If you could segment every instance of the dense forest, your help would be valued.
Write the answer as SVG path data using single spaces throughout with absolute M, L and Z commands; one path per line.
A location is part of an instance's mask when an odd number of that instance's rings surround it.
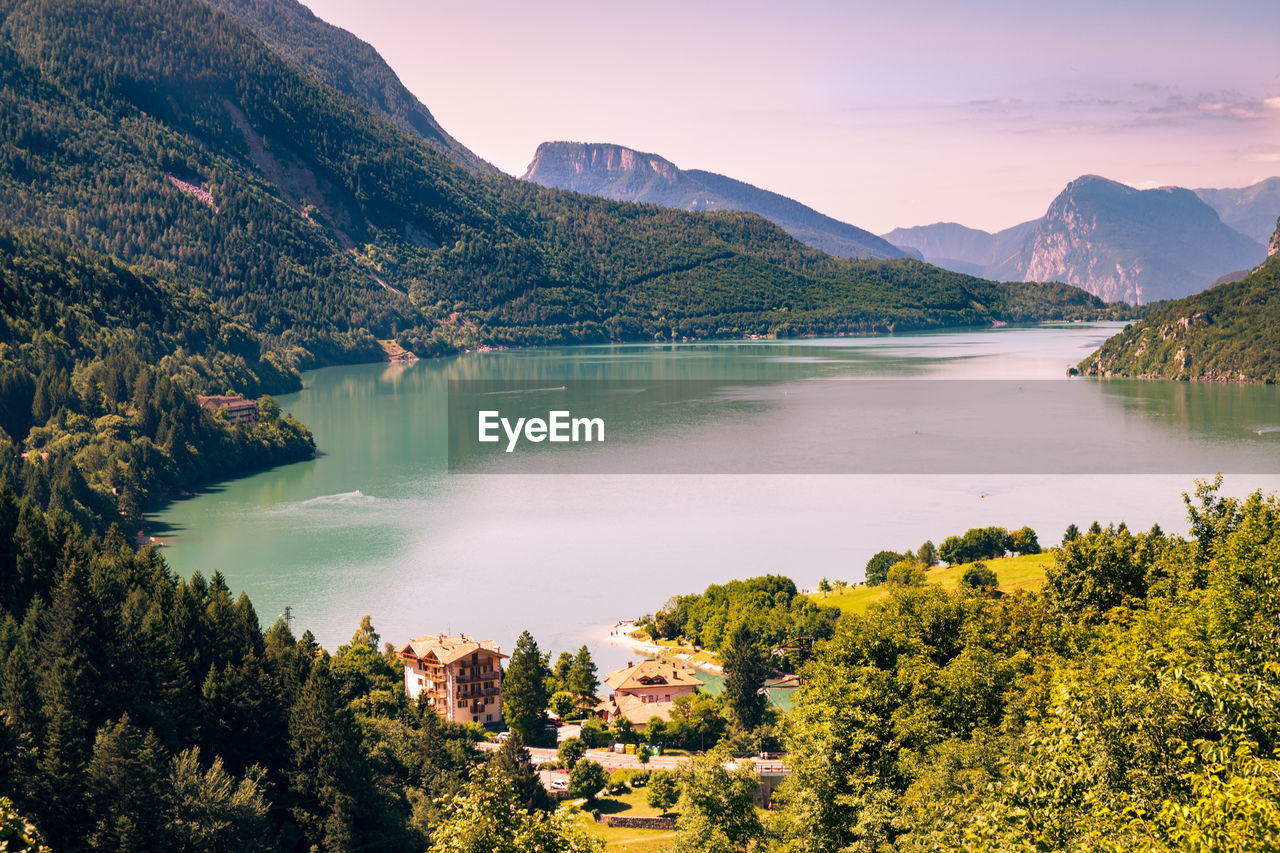
M 1240 281 L 1224 283 L 1180 300 L 1161 304 L 1146 317 L 1105 342 L 1102 347 L 1076 368 L 1084 375 L 1275 383 L 1280 381 L 1280 299 L 1280 256 L 1274 255 Z
M 64 511 L 85 528 L 103 530 L 116 522 L 133 531 L 143 510 L 206 481 L 312 456 L 315 447 L 309 432 L 265 395 L 259 402 L 259 423 L 233 426 L 222 417 L 197 405 L 195 395 L 233 393 L 255 396 L 300 388 L 298 373 L 263 348 L 260 338 L 200 293 L 52 238 L 0 231 L 0 477 L 43 508 Z
M 774 811 L 743 824 L 711 807 L 678 824 L 675 850 L 745 851 L 1272 849 L 1280 833 L 1280 575 L 1280 501 L 1273 497 L 1226 498 L 1205 483 L 1187 500 L 1192 538 L 1098 526 L 1064 541 L 1039 593 L 904 585 L 864 614 L 841 616 L 804 668 L 794 710 L 779 724 L 761 705 L 757 614 L 740 610 L 721 647 L 728 678 L 722 698 L 684 703 L 678 722 L 653 736 L 692 746 L 708 735 L 722 758 L 759 749 L 761 730 L 779 730 L 794 774 L 778 789 Z M 264 632 L 246 596 L 233 597 L 220 575 L 178 580 L 154 550 L 133 551 L 115 533 L 87 538 L 63 513 L 48 514 L 3 486 L 0 508 L 0 792 L 55 850 L 593 850 L 569 812 L 551 812 L 517 736 L 485 762 L 476 754 L 479 726 L 446 724 L 430 709 L 407 702 L 396 665 L 366 617 L 349 643 L 330 655 L 280 621 Z M 558 685 L 536 645 L 528 640 L 534 685 Z M 677 779 L 687 787 L 708 767 L 695 762 Z M 574 663 L 564 654 L 565 684 L 572 689 Z M 618 730 L 619 741 L 653 734 Z
M 506 806 L 485 816 L 516 849 L 571 849 L 576 833 L 558 817 L 522 805 L 539 784 L 518 739 L 481 766 L 473 745 L 483 735 L 480 726 L 445 723 L 432 709 L 408 703 L 401 674 L 367 618 L 333 655 L 317 647 L 309 632 L 296 638 L 283 620 L 263 631 L 247 596 L 233 597 L 220 575 L 179 580 L 168 571 L 156 550 L 134 551 L 115 535 L 87 538 L 59 512 L 50 515 L 0 485 L 0 792 L 57 853 L 81 851 L 392 851 L 440 849 L 473 830 L 465 805 L 481 798 Z M 551 846 L 521 847 L 534 837 Z
M 935 585 L 901 587 L 865 615 L 846 616 L 806 669 L 786 738 L 795 775 L 784 787 L 771 842 L 786 851 L 971 850 L 1274 850 L 1280 830 L 1280 500 L 1255 494 L 1241 500 L 1219 496 L 1215 484 L 1202 484 L 1187 502 L 1192 538 L 1131 532 L 1122 525 L 1094 529 L 1064 542 L 1041 592 L 1001 596 L 977 589 L 946 593 Z
M 200 0 L 6 0 L 0 34 L 0 208 L 6 225 L 64 233 L 73 243 L 200 287 L 295 367 L 378 359 L 376 339 L 398 336 L 404 346 L 429 354 L 477 344 L 633 340 L 692 336 L 870 331 L 1105 315 L 1109 310 L 1088 293 L 1060 285 L 1003 285 L 948 272 L 917 262 L 845 262 L 808 249 L 757 216 L 735 213 L 691 214 L 549 190 L 502 176 L 474 175 L 425 142 L 272 53 L 248 28 Z

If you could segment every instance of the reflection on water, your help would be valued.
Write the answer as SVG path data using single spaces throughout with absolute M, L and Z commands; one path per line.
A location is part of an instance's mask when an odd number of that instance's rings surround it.
M 822 576 L 856 581 L 869 555 L 882 548 L 900 549 L 979 525 L 1034 526 L 1049 543 L 1071 522 L 1126 520 L 1130 526 L 1184 530 L 1180 492 L 1191 488 L 1190 468 L 1143 476 L 1033 472 L 1082 470 L 1075 463 L 1142 446 L 1250 448 L 1265 463 L 1280 450 L 1276 388 L 1063 379 L 1066 367 L 1089 354 L 1115 327 L 1077 325 L 868 338 L 546 349 L 475 354 L 405 366 L 363 365 L 308 373 L 305 389 L 280 401 L 314 431 L 321 457 L 225 484 L 155 515 L 152 526 L 174 542 L 165 555 L 178 572 L 221 569 L 233 587 L 247 590 L 267 623 L 286 607 L 330 649 L 346 641 L 367 612 L 387 641 L 443 630 L 492 638 L 509 650 L 521 629 L 529 628 L 546 651 L 591 644 L 604 672 L 625 663 L 627 651 L 601 642 L 606 624 L 654 610 L 671 596 L 737 577 L 776 571 L 812 588 Z M 814 379 L 905 379 L 913 382 L 886 383 L 883 399 L 858 402 L 862 423 L 909 427 L 941 453 L 958 429 L 1000 459 L 1014 440 L 1037 464 L 1023 473 L 949 473 L 930 462 L 916 472 L 826 476 L 808 474 L 488 475 L 451 474 L 447 467 L 448 381 L 515 378 L 560 386 L 596 379 L 652 386 L 671 380 L 709 380 L 720 390 L 693 407 L 680 400 L 644 407 L 599 400 L 640 414 L 631 442 L 608 446 L 609 453 L 646 452 L 653 459 L 688 459 L 710 435 L 744 458 L 777 447 L 816 470 L 849 445 L 850 398 L 840 392 L 766 406 L 742 383 L 765 381 L 790 388 Z M 944 419 L 916 390 L 920 419 L 907 419 L 910 386 L 937 379 L 1046 381 L 1042 407 L 1081 393 L 1095 404 L 1057 409 L 1054 440 L 1012 427 L 1021 410 L 959 395 Z M 1232 492 L 1280 486 L 1261 464 L 1227 479 Z M 1109 431 L 1084 441 L 1087 412 L 1099 417 Z

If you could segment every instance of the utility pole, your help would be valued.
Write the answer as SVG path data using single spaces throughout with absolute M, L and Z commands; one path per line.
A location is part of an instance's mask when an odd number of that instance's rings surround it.
M 292 617 L 291 610 L 292 610 L 291 606 L 286 606 L 282 615 L 282 617 L 286 622 L 286 626 L 291 632 L 291 623 Z

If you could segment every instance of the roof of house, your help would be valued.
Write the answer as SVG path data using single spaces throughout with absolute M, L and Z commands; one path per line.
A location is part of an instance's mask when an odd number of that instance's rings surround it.
M 412 640 L 397 650 L 400 655 L 411 654 L 415 657 L 421 659 L 431 654 L 443 664 L 450 664 L 478 651 L 485 651 L 504 658 L 509 656 L 501 653 L 495 641 L 490 640 L 478 641 L 464 634 L 449 636 L 440 633 L 439 635 L 423 635 Z
M 255 401 L 243 397 L 235 396 L 197 396 L 197 404 L 202 407 L 210 407 L 243 408 L 249 406 L 258 407 Z
M 606 675 L 605 683 L 616 691 L 621 690 L 642 690 L 667 686 L 701 686 L 705 683 L 695 675 L 695 669 L 682 662 L 650 659 Z
M 626 717 L 634 726 L 645 726 L 650 718 L 656 716 L 665 721 L 672 720 L 671 713 L 675 706 L 675 700 L 667 701 L 663 700 L 647 702 L 643 701 L 643 697 L 637 695 L 616 693 L 608 697 L 602 698 L 593 710 L 607 713 L 611 719 L 619 714 Z

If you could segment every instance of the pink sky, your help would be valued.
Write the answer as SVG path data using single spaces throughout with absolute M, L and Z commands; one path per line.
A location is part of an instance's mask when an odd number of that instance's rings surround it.
M 828 214 L 879 233 L 900 226 L 948 221 L 994 230 L 1040 215 L 1067 181 L 1090 172 L 1135 185 L 1243 186 L 1280 173 L 1280 3 L 1270 0 L 1209 3 L 1181 0 L 1077 1 L 1067 4 L 1012 2 L 764 2 L 534 3 L 385 0 L 303 0 L 316 14 L 370 42 L 453 136 L 507 172 L 520 176 L 542 140 L 614 142 L 667 157 L 681 167 L 714 171 L 790 196 Z

